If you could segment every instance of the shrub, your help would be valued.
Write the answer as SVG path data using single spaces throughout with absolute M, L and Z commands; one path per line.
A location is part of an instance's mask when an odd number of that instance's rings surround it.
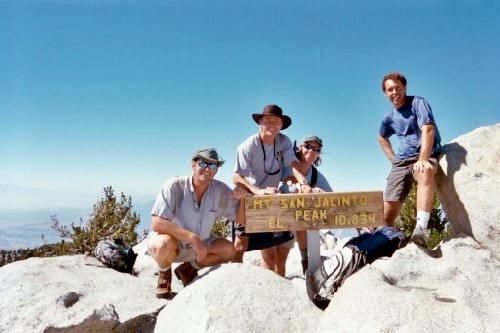
M 129 244 L 136 244 L 138 236 L 135 230 L 140 221 L 140 217 L 132 210 L 132 201 L 131 197 L 126 197 L 122 192 L 119 201 L 118 201 L 111 186 L 104 188 L 104 197 L 94 205 L 92 213 L 86 223 L 80 218 L 80 225 L 76 226 L 72 223 L 70 227 L 60 224 L 56 216 L 51 216 L 52 220 L 52 228 L 57 231 L 63 240 L 55 250 L 59 255 L 64 254 L 91 253 L 99 241 L 106 238 L 114 239 L 118 238 Z
M 212 230 L 212 234 L 220 236 L 225 238 L 229 237 L 229 236 L 231 232 L 231 226 L 230 221 L 226 218 L 221 218 L 215 222 L 213 227 Z
M 430 213 L 430 217 L 428 227 L 430 234 L 428 245 L 428 248 L 432 248 L 438 245 L 442 240 L 451 235 L 452 231 L 449 226 L 448 221 L 441 207 L 441 203 L 436 195 L 433 207 Z M 404 203 L 395 223 L 396 227 L 404 228 L 407 236 L 410 236 L 416 224 L 416 191 L 417 187 L 414 183 L 407 198 Z

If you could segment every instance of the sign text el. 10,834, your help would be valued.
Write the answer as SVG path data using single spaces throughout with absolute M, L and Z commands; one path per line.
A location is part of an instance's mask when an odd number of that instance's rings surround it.
M 292 230 L 313 230 L 337 228 L 358 228 L 379 226 L 383 225 L 383 196 L 382 191 L 374 191 L 370 192 L 352 192 L 338 193 L 332 192 L 301 194 L 260 195 L 244 197 L 244 203 L 246 226 L 245 231 L 249 233 L 256 232 Z

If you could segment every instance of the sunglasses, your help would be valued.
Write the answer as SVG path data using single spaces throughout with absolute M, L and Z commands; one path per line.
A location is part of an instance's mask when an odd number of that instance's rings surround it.
M 311 144 L 306 143 L 305 145 L 304 143 L 304 147 L 309 150 L 312 150 L 319 153 L 321 151 L 321 147 L 318 147 L 310 145 Z
M 198 167 L 205 169 L 203 168 L 209 167 L 210 170 L 214 170 L 218 168 L 218 164 L 216 163 L 210 163 L 200 160 L 196 163 L 200 166 Z

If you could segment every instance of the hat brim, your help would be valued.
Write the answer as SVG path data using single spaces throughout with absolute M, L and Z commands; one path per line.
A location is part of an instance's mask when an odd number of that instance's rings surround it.
M 282 119 L 283 125 L 281 129 L 283 130 L 288 128 L 290 126 L 292 122 L 291 118 L 285 115 L 280 116 L 276 115 L 269 115 L 272 116 L 279 117 Z M 252 114 L 252 117 L 254 121 L 258 124 L 259 124 L 260 118 L 266 115 L 258 114 Z
M 192 159 L 193 161 L 197 160 L 201 160 L 199 159 L 213 163 L 216 163 L 220 168 L 225 162 L 225 160 L 218 160 L 207 158 L 203 156 L 199 155 L 194 155 Z
M 320 141 L 313 139 L 309 139 L 311 140 L 306 140 L 301 142 L 301 145 L 307 142 L 314 142 L 318 143 L 320 147 L 324 147 L 323 146 L 322 142 L 318 142 Z

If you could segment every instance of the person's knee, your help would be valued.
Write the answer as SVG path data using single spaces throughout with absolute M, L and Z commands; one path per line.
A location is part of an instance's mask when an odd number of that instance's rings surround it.
M 179 253 L 177 241 L 170 237 L 164 237 L 158 236 L 155 240 L 151 248 L 151 252 L 153 256 L 156 260 L 166 260 L 173 261 Z
M 241 252 L 245 252 L 248 247 L 249 246 L 241 243 L 239 243 L 235 242 L 234 246 L 235 250 Z
M 436 168 L 432 169 L 425 169 L 424 172 L 418 173 L 416 178 L 417 186 L 423 184 L 427 185 L 436 183 L 435 182 L 436 172 Z
M 242 263 L 243 261 L 244 254 L 246 250 L 248 247 L 248 240 L 242 239 L 242 237 L 240 236 L 236 236 L 238 237 L 235 237 L 233 245 L 234 253 L 231 260 L 233 262 Z
M 223 248 L 223 258 L 225 262 L 233 261 L 236 256 L 237 252 L 235 246 L 231 243 L 227 243 Z
M 236 237 L 235 239 L 234 246 L 235 250 L 241 252 L 245 252 L 248 248 L 248 237 Z
M 268 253 L 262 253 L 262 259 L 264 263 L 265 263 L 267 267 L 274 267 L 276 263 L 276 257 L 275 255 L 271 255 Z
M 274 271 L 276 266 L 276 262 L 273 258 L 269 258 L 269 257 L 267 258 L 262 258 L 262 267 L 267 268 Z

